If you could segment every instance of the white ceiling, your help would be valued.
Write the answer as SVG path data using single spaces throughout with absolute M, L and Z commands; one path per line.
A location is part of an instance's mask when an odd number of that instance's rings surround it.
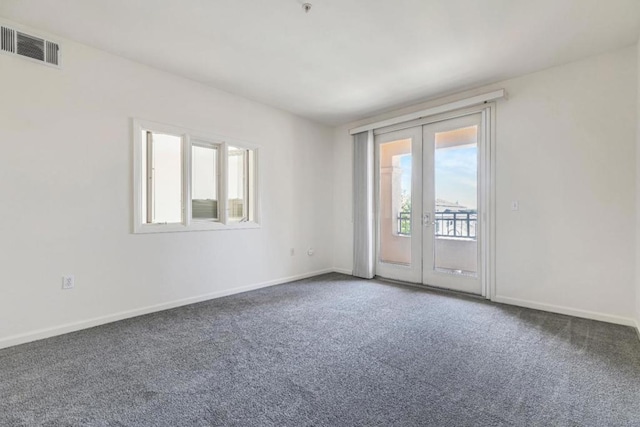
M 404 105 L 530 72 L 636 43 L 640 34 L 640 0 L 308 0 L 314 5 L 309 14 L 304 13 L 298 0 L 0 0 L 0 16 L 28 26 L 83 43 L 332 125 L 341 124 Z

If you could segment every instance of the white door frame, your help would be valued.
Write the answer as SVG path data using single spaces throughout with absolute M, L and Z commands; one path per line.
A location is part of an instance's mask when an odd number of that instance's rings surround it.
M 458 110 L 418 119 L 373 130 L 375 136 L 404 129 L 428 124 L 476 113 L 480 113 L 482 117 L 482 136 L 485 142 L 484 149 L 479 151 L 480 163 L 479 202 L 485 207 L 480 218 L 478 218 L 480 225 L 480 230 L 484 238 L 479 249 L 482 253 L 481 264 L 482 296 L 488 299 L 492 299 L 496 296 L 495 264 L 496 243 L 495 234 L 495 190 L 496 186 L 495 179 L 496 150 L 495 141 L 496 105 L 494 101 Z M 376 183 L 375 187 L 376 195 L 376 210 L 378 205 L 377 200 L 378 194 L 378 178 L 376 174 Z M 376 211 L 376 224 L 375 233 L 378 234 L 377 213 Z M 376 235 L 376 261 L 378 256 L 377 247 L 378 239 Z
M 374 199 L 375 213 L 375 274 L 379 274 L 387 278 L 417 284 L 421 283 L 423 267 L 422 249 L 422 226 L 421 222 L 422 214 L 422 165 L 423 131 L 421 126 L 415 126 L 411 128 L 407 128 L 379 135 L 374 138 L 375 153 L 374 158 L 375 182 L 374 187 L 375 195 Z M 412 230 L 420 230 L 421 233 L 413 233 L 407 237 L 396 237 L 410 240 L 411 257 L 409 265 L 380 261 L 380 228 L 381 222 L 380 218 L 381 208 L 380 192 L 381 173 L 380 169 L 381 155 L 381 145 L 386 143 L 410 138 L 411 142 L 412 168 L 411 187 L 411 226 Z
M 423 236 L 423 271 L 422 284 L 481 295 L 484 293 L 483 286 L 483 269 L 482 260 L 484 255 L 482 245 L 484 241 L 484 232 L 481 226 L 481 219 L 485 207 L 482 199 L 483 167 L 481 159 L 485 146 L 481 112 L 448 119 L 429 124 L 423 125 L 423 197 L 423 214 L 430 219 L 424 223 L 422 228 Z M 478 217 L 476 228 L 476 239 L 475 244 L 477 251 L 476 256 L 477 264 L 475 276 L 457 274 L 436 270 L 435 256 L 439 239 L 435 237 L 436 197 L 435 167 L 436 137 L 437 133 L 468 127 L 477 125 L 477 146 L 476 163 L 478 168 L 476 178 L 477 211 Z

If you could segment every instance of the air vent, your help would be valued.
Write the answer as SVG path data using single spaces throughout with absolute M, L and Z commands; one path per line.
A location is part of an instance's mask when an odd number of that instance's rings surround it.
M 14 53 L 15 51 L 15 31 L 9 28 L 4 27 L 0 27 L 0 50 L 7 52 Z
M 58 58 L 59 49 L 59 45 L 58 44 L 53 42 L 47 41 L 46 44 L 46 62 L 53 65 L 59 65 Z
M 15 54 L 24 57 L 41 62 L 56 66 L 60 66 L 60 49 L 58 44 L 33 35 L 28 34 L 3 26 L 0 29 L 0 52 Z
M 45 40 L 34 37 L 18 32 L 17 35 L 17 54 L 41 61 L 44 61 Z

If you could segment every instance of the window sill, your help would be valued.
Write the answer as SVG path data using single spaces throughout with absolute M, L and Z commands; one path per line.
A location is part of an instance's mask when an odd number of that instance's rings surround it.
M 194 221 L 187 225 L 183 224 L 140 224 L 135 226 L 133 233 L 138 234 L 164 233 L 179 232 L 206 231 L 217 231 L 251 229 L 257 229 L 261 228 L 261 224 L 254 222 L 233 222 L 226 224 L 216 222 L 198 221 Z

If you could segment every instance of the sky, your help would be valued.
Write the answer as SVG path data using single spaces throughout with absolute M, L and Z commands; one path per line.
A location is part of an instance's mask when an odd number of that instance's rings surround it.
M 436 150 L 435 159 L 436 199 L 443 199 L 450 202 L 455 202 L 472 209 L 477 209 L 477 146 L 463 146 Z M 411 155 L 401 157 L 401 166 L 403 170 L 402 189 L 410 189 L 411 176 Z
M 435 165 L 436 199 L 443 199 L 452 202 L 457 202 L 461 205 L 474 209 L 477 209 L 477 146 L 463 146 L 436 150 L 435 157 Z

